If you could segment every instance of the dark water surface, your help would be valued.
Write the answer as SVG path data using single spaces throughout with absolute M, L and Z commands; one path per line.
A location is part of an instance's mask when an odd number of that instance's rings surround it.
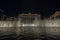
M 60 36 L 57 34 L 59 34 L 59 30 L 58 32 L 59 28 L 50 28 L 48 27 L 44 29 L 45 28 L 31 28 L 33 27 L 29 28 L 25 27 L 26 28 L 14 27 L 0 27 L 0 40 L 60 40 Z M 57 29 L 57 33 L 56 31 Z M 45 29 L 46 29 L 46 30 L 45 31 Z M 55 33 L 54 34 L 54 32 L 55 32 Z M 56 35 L 55 36 L 55 34 L 56 34 Z

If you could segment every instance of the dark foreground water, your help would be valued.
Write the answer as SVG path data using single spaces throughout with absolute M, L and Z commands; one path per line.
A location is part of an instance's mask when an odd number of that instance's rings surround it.
M 46 28 L 31 28 L 33 27 L 29 28 L 21 28 L 17 27 L 19 28 L 15 27 L 9 27 L 11 28 L 7 27 L 0 27 L 0 40 L 60 40 L 60 36 L 58 35 L 59 33 L 59 28 L 48 28 L 50 27 Z M 54 32 L 55 32 L 55 33 L 54 34 Z

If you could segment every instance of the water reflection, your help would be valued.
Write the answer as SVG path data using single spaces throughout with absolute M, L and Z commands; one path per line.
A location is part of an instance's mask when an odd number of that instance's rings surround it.
M 8 39 L 8 40 L 11 39 L 12 40 L 12 39 L 15 40 L 16 39 L 16 40 L 37 40 L 38 39 L 39 40 L 40 39 L 40 40 L 60 40 L 60 36 L 59 35 L 56 35 L 56 33 L 53 32 L 53 33 L 52 32 L 49 34 L 49 32 L 48 31 L 46 32 L 46 31 L 42 32 L 41 28 L 35 28 L 34 29 L 31 27 L 30 29 L 27 29 L 27 27 L 26 28 L 21 28 L 21 29 L 20 28 L 17 28 L 16 29 L 13 26 L 12 28 L 7 27 L 7 28 L 0 28 L 2 30 L 0 31 L 0 38 L 2 40 L 2 39 L 6 39 L 6 40 Z M 47 28 L 47 30 L 50 28 Z M 59 29 L 57 28 L 57 29 Z M 3 30 L 3 29 L 5 29 Z M 25 29 L 23 30 L 23 29 Z M 53 29 L 53 28 L 52 28 Z M 19 30 L 18 29 L 19 29 Z M 17 32 L 18 31 L 18 32 Z M 44 32 L 45 32 L 45 33 Z

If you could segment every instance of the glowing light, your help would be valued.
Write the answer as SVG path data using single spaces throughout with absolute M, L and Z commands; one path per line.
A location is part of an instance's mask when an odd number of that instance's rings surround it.
M 22 26 L 24 27 L 25 26 L 36 26 L 33 24 L 23 24 Z

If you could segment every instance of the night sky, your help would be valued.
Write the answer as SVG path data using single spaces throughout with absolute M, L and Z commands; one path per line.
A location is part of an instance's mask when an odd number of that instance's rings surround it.
M 4 10 L 4 14 L 6 14 L 8 16 L 14 16 L 20 13 L 25 12 L 41 12 L 39 13 L 43 16 L 41 17 L 47 17 L 54 13 L 55 12 L 60 10 L 60 1 L 54 0 L 4 0 L 0 1 L 0 9 Z

